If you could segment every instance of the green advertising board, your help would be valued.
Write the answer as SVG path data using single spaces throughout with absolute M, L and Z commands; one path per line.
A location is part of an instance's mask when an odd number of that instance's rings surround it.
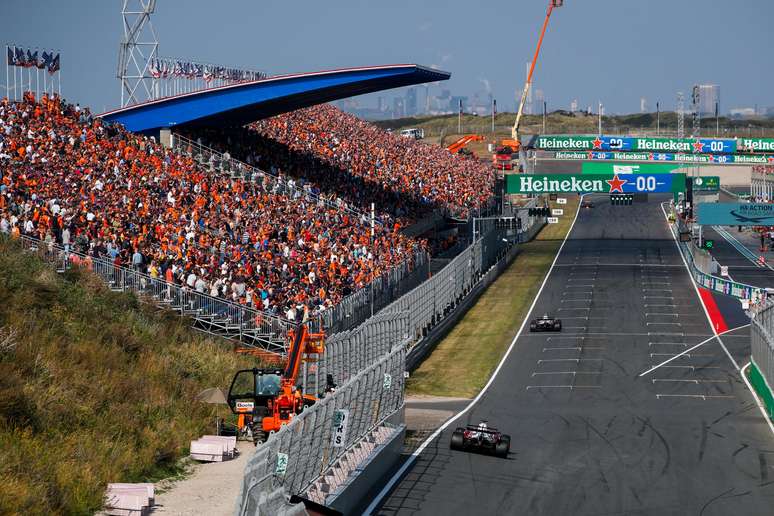
M 774 139 L 750 138 L 737 138 L 737 147 L 740 152 L 774 152 Z
M 506 193 L 511 194 L 573 193 L 620 193 L 624 194 L 643 193 L 675 193 L 685 191 L 685 174 L 552 174 L 546 175 L 534 174 L 514 174 L 506 176 Z
M 719 176 L 704 176 L 702 177 L 694 177 L 692 180 L 692 189 L 694 193 L 717 193 L 720 188 L 720 180 Z
M 581 164 L 583 174 L 660 174 L 666 174 L 681 170 L 685 165 L 677 163 L 622 163 L 602 161 L 590 161 Z

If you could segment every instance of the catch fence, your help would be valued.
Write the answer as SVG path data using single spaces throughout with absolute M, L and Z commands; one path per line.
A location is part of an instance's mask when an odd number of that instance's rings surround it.
M 767 302 L 751 310 L 751 362 L 750 381 L 762 399 L 769 417 L 774 419 L 774 392 L 772 388 L 774 384 L 774 302 Z
M 297 415 L 277 432 L 270 435 L 267 441 L 258 448 L 247 464 L 237 503 L 237 515 L 276 514 L 277 506 L 270 504 L 279 498 L 268 496 L 278 490 L 288 494 L 306 494 L 313 484 L 324 476 L 339 458 L 356 449 L 357 445 L 378 427 L 396 427 L 399 423 L 389 422 L 404 406 L 404 376 L 406 349 L 397 345 L 394 350 L 352 377 L 344 384 Z M 363 456 L 355 459 L 361 461 L 367 458 Z

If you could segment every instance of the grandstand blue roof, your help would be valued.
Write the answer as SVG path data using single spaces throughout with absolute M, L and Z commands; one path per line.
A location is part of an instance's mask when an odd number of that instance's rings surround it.
M 353 68 L 278 76 L 255 81 L 207 89 L 146 102 L 97 115 L 105 120 L 119 122 L 132 132 L 156 132 L 162 128 L 243 125 L 258 120 L 305 107 L 344 98 L 398 87 L 450 79 L 450 73 L 412 64 L 399 64 L 380 66 Z

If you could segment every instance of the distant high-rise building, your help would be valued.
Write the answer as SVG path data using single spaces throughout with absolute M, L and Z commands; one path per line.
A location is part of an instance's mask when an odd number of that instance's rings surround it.
M 643 96 L 640 100 L 640 113 L 646 113 L 648 110 L 647 99 L 644 97 Z
M 715 84 L 701 84 L 699 87 L 699 113 L 703 116 L 714 116 L 716 103 L 719 105 L 719 86 Z
M 413 87 L 409 87 L 406 92 L 405 103 L 405 112 L 406 116 L 412 116 L 416 115 L 418 111 L 417 94 L 417 88 Z
M 573 112 L 577 112 L 579 104 L 577 99 L 573 99 L 570 104 L 570 111 Z
M 405 116 L 405 112 L 404 99 L 403 97 L 395 97 L 393 100 L 393 118 L 401 118 Z

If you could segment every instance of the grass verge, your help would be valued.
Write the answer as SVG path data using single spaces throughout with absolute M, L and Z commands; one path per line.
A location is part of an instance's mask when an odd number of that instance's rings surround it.
M 111 292 L 94 274 L 77 269 L 60 276 L 32 254 L 22 252 L 15 243 L 0 237 L 0 514 L 91 514 L 100 509 L 107 482 L 151 481 L 182 473 L 180 458 L 186 455 L 190 440 L 212 430 L 213 406 L 194 401 L 196 394 L 206 387 L 227 386 L 235 370 L 252 366 L 253 361 L 232 352 L 229 347 L 190 330 L 188 322 L 169 312 L 160 312 L 131 294 Z
M 550 224 L 544 227 L 535 240 L 522 246 L 522 250 L 511 265 L 482 295 L 476 303 L 411 376 L 407 384 L 407 392 L 411 395 L 429 395 L 470 398 L 476 395 L 485 384 L 510 344 L 529 308 L 571 224 L 578 206 L 579 196 L 568 196 L 566 205 L 551 205 L 565 210 L 558 224 Z

